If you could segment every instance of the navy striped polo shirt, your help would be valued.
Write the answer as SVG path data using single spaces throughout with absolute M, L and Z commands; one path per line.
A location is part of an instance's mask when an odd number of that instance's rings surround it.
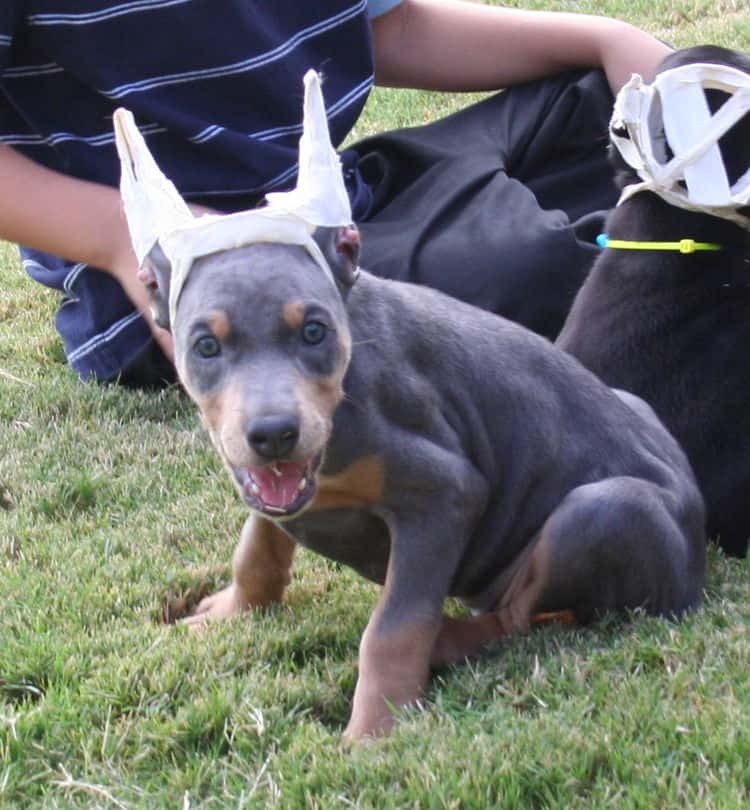
M 130 108 L 159 166 L 187 199 L 229 212 L 257 205 L 267 190 L 285 190 L 295 183 L 298 139 L 301 132 L 302 77 L 309 68 L 320 70 L 333 143 L 338 145 L 356 122 L 374 80 L 369 19 L 395 6 L 401 0 L 326 0 L 314 4 L 292 0 L 86 0 L 1 0 L 0 11 L 0 140 L 39 163 L 71 176 L 116 186 L 120 178 L 112 127 L 112 112 L 119 106 Z M 56 321 L 70 365 L 83 377 L 111 379 L 150 341 L 149 329 L 111 276 L 101 271 L 22 247 L 23 266 L 34 279 L 64 293 Z

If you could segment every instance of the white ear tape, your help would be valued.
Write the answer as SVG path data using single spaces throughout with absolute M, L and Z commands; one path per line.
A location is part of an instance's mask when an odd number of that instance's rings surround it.
M 335 227 L 351 223 L 351 211 L 349 198 L 343 179 L 340 160 L 331 143 L 319 76 L 315 71 L 309 70 L 304 77 L 305 94 L 304 98 L 303 131 L 299 146 L 299 165 L 296 189 L 288 192 L 270 193 L 265 196 L 269 206 L 290 212 L 301 218 L 318 226 Z
M 178 300 L 194 261 L 198 258 L 216 252 L 261 242 L 293 244 L 303 246 L 330 279 L 334 282 L 332 271 L 312 235 L 317 227 L 342 227 L 351 224 L 351 210 L 338 156 L 331 143 L 319 75 L 310 69 L 304 77 L 305 90 L 303 132 L 300 142 L 298 184 L 293 191 L 267 194 L 268 206 L 227 215 L 210 215 L 194 217 L 174 186 L 159 169 L 129 111 L 121 108 L 114 113 L 116 143 L 121 165 L 120 189 L 133 247 L 140 265 L 158 241 L 172 267 L 170 290 L 170 317 L 174 323 Z
M 121 108 L 116 110 L 113 117 L 116 146 L 121 165 L 120 191 L 133 247 L 140 266 L 161 235 L 189 224 L 193 219 L 193 215 L 172 182 L 165 177 L 155 162 L 129 110 Z
M 750 111 L 750 76 L 739 70 L 718 64 L 696 63 L 668 70 L 658 76 L 649 87 L 636 73 L 622 89 L 616 100 L 610 127 L 611 139 L 626 161 L 643 181 L 624 188 L 620 203 L 641 191 L 652 191 L 673 205 L 727 219 L 750 230 L 750 219 L 736 210 L 750 204 L 750 168 L 734 184 L 730 184 L 718 144 L 719 139 Z M 653 131 L 655 120 L 663 124 L 665 137 L 674 155 L 667 163 L 655 157 L 655 146 L 661 133 Z M 719 89 L 730 96 L 712 116 L 705 95 L 705 89 Z M 652 115 L 658 102 L 661 115 Z

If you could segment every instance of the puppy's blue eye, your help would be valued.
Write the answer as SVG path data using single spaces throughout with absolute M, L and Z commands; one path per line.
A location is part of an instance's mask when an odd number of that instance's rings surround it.
M 310 321 L 305 323 L 302 329 L 302 337 L 305 342 L 311 345 L 316 345 L 321 343 L 324 339 L 327 333 L 327 328 L 325 324 L 315 321 Z
M 197 340 L 194 345 L 195 350 L 202 358 L 211 358 L 216 356 L 220 353 L 221 347 L 219 342 L 213 335 L 204 335 Z

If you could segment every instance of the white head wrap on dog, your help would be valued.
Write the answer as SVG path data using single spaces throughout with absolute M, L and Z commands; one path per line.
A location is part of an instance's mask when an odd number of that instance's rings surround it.
M 333 282 L 332 271 L 312 235 L 317 227 L 341 227 L 351 224 L 351 210 L 338 156 L 332 147 L 318 73 L 310 69 L 304 77 L 305 89 L 303 131 L 300 141 L 298 179 L 296 188 L 288 192 L 267 194 L 267 206 L 227 215 L 194 216 L 173 184 L 161 172 L 128 110 L 121 108 L 113 114 L 117 149 L 121 164 L 120 189 L 132 243 L 140 266 L 158 242 L 171 264 L 170 301 L 170 318 L 174 320 L 177 303 L 194 259 L 216 252 L 256 243 L 283 243 L 303 246 Z
M 610 137 L 626 161 L 638 174 L 642 181 L 624 188 L 620 203 L 641 191 L 652 191 L 672 205 L 728 219 L 745 228 L 750 228 L 750 219 L 736 210 L 750 204 L 750 167 L 734 184 L 730 184 L 718 144 L 719 139 L 750 111 L 750 76 L 739 70 L 718 64 L 694 63 L 668 70 L 658 75 L 650 86 L 635 73 L 617 96 L 610 125 Z M 705 89 L 718 89 L 730 96 L 712 116 L 705 95 Z M 674 156 L 667 161 L 664 137 Z

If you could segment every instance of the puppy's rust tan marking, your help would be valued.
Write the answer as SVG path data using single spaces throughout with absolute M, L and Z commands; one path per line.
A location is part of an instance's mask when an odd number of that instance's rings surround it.
M 552 552 L 550 546 L 550 534 L 546 525 L 534 545 L 526 548 L 519 556 L 519 564 L 506 590 L 502 595 L 494 612 L 506 633 L 525 631 L 530 627 L 534 616 L 552 612 L 562 612 L 565 608 L 558 611 L 556 606 L 551 607 L 545 604 L 544 596 L 551 579 Z
M 314 379 L 300 378 L 296 388 L 297 402 L 304 403 L 304 407 L 310 408 L 322 416 L 326 415 L 332 417 L 334 411 L 343 397 L 343 390 L 341 386 L 341 376 L 337 374 Z
M 292 332 L 298 330 L 302 325 L 304 321 L 305 311 L 305 306 L 303 301 L 299 300 L 290 300 L 283 305 L 282 312 L 282 319 Z
M 493 613 L 484 613 L 467 618 L 456 618 L 443 616 L 440 629 L 431 654 L 431 665 L 436 666 L 442 666 L 459 663 L 482 652 L 488 644 L 506 636 L 506 631 L 497 616 Z
M 320 476 L 317 493 L 310 507 L 311 511 L 320 511 L 329 509 L 366 507 L 376 504 L 381 500 L 385 481 L 385 473 L 383 461 L 380 457 L 373 455 L 359 459 L 343 471 L 333 476 Z
M 209 396 L 195 396 L 196 401 L 200 408 L 208 427 L 213 431 L 219 431 L 225 423 L 228 414 L 238 411 L 241 403 L 241 386 L 237 380 Z
M 223 459 L 231 466 L 238 466 L 246 464 L 247 444 L 245 433 L 243 429 L 243 392 L 241 380 L 236 379 L 209 396 L 191 394 L 199 406 L 204 424 L 208 430 L 214 443 Z
M 434 620 L 402 622 L 387 633 L 378 628 L 377 618 L 384 602 L 382 595 L 363 637 L 359 660 L 359 676 L 355 692 L 351 719 L 344 733 L 344 739 L 348 741 L 387 734 L 396 721 L 391 707 L 402 707 L 412 704 L 421 698 L 428 680 L 430 656 L 434 644 L 439 622 Z
M 296 544 L 277 524 L 255 515 L 246 522 L 239 546 L 235 552 L 233 563 L 234 582 L 242 598 L 243 606 L 252 607 L 262 607 L 281 601 L 284 591 L 291 579 L 291 570 Z
M 576 618 L 575 613 L 571 610 L 562 610 L 556 611 L 540 612 L 531 617 L 531 625 L 542 625 L 552 623 L 558 623 L 566 625 L 571 625 L 576 624 Z
M 246 522 L 233 561 L 233 581 L 228 587 L 203 599 L 192 616 L 185 619 L 184 623 L 198 630 L 209 620 L 228 618 L 251 609 L 266 607 L 281 601 L 285 590 L 291 579 L 291 569 L 296 543 L 276 525 L 256 515 L 251 515 Z
M 206 324 L 217 339 L 223 342 L 228 338 L 231 330 L 231 324 L 228 314 L 223 310 L 216 309 L 208 312 L 205 318 Z
M 341 384 L 342 375 L 335 373 L 328 376 L 313 379 L 302 377 L 297 378 L 294 389 L 294 398 L 299 408 L 302 428 L 298 445 L 298 451 L 301 456 L 310 458 L 320 453 L 329 439 L 334 413 L 343 396 L 343 390 Z

